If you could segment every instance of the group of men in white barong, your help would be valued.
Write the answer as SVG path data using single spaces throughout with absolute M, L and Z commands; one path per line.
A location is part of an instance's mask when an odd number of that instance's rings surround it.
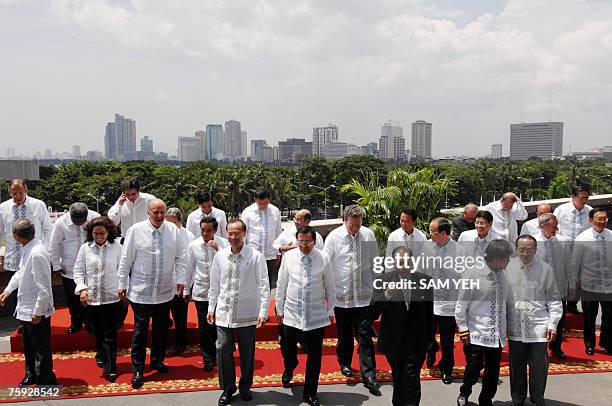
M 230 404 L 236 391 L 243 401 L 252 400 L 256 331 L 268 322 L 270 294 L 275 291 L 275 311 L 279 324 L 279 339 L 283 360 L 282 385 L 289 386 L 298 363 L 298 343 L 307 354 L 303 399 L 309 405 L 319 405 L 318 386 L 325 329 L 335 321 L 337 336 L 336 354 L 340 373 L 349 378 L 357 374 L 352 367 L 355 338 L 358 346 L 359 377 L 373 396 L 381 396 L 376 370 L 374 337 L 378 334 L 378 350 L 384 353 L 392 369 L 394 405 L 418 405 L 421 397 L 420 373 L 423 363 L 431 370 L 437 364 L 443 384 L 453 383 L 455 333 L 463 343 L 466 367 L 456 404 L 464 406 L 484 368 L 479 405 L 491 405 L 497 389 L 502 350 L 508 342 L 512 404 L 523 405 L 528 395 L 536 405 L 543 405 L 550 350 L 553 357 L 563 360 L 563 328 L 567 301 L 582 299 L 585 351 L 589 356 L 595 353 L 595 320 L 602 307 L 600 348 L 612 355 L 612 232 L 607 229 L 607 211 L 587 205 L 589 190 L 579 186 L 573 190 L 571 201 L 552 210 L 548 204 L 539 205 L 536 218 L 525 223 L 519 234 L 517 221 L 527 220 L 527 212 L 519 198 L 510 192 L 483 208 L 468 204 L 461 215 L 451 220 L 441 217 L 429 221 L 429 236 L 417 228 L 417 211 L 407 208 L 399 212 L 399 228 L 390 234 L 383 257 L 373 231 L 363 225 L 364 210 L 352 204 L 343 212 L 343 223 L 324 239 L 310 224 L 311 214 L 306 208 L 294 213 L 294 227 L 282 228 L 280 210 L 271 203 L 271 190 L 263 188 L 256 191 L 253 203 L 228 222 L 225 212 L 213 206 L 213 194 L 202 190 L 196 197 L 199 206 L 187 216 L 185 228 L 181 211 L 142 191 L 136 177 L 122 181 L 122 194 L 104 217 L 77 201 L 52 227 L 45 203 L 29 196 L 26 181 L 17 178 L 9 183 L 11 198 L 0 205 L 0 240 L 6 243 L 4 270 L 13 274 L 0 296 L 0 304 L 11 306 L 12 292 L 17 291 L 15 310 L 24 342 L 25 374 L 20 385 L 56 385 L 50 342 L 50 319 L 54 311 L 52 273 L 61 276 L 71 321 L 67 334 L 74 334 L 84 327 L 96 334 L 96 362 L 109 382 L 116 381 L 117 334 L 130 304 L 134 317 L 134 332 L 131 345 L 132 387 L 143 387 L 148 329 L 153 324 L 149 368 L 167 374 L 165 361 L 169 326 L 175 324 L 174 356 L 186 351 L 188 302 L 195 302 L 204 371 L 217 371 L 221 393 L 218 405 Z M 240 377 L 237 383 L 233 358 L 237 342 L 240 359 Z M 457 283 L 440 288 L 439 282 L 471 281 L 468 289 Z M 380 332 L 373 329 L 373 321 L 380 319 Z M 374 265 L 385 259 L 382 271 Z

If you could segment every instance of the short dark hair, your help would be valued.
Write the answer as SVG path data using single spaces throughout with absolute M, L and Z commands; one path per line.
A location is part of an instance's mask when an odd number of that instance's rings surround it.
M 400 216 L 401 218 L 401 214 L 405 214 L 411 216 L 413 222 L 416 222 L 417 220 L 417 213 L 415 209 L 411 208 L 403 208 L 402 210 L 401 208 Z
M 572 188 L 572 196 L 576 197 L 581 192 L 587 192 L 587 194 L 590 194 L 590 190 L 588 186 L 584 185 L 577 185 Z
M 86 232 L 86 241 L 89 242 L 94 241 L 93 234 L 93 229 L 98 226 L 102 226 L 107 230 L 108 234 L 107 241 L 112 244 L 118 235 L 116 227 L 110 218 L 106 216 L 102 216 L 91 220 L 92 221 L 88 222 L 85 228 Z
M 200 225 L 204 223 L 212 224 L 214 230 L 216 231 L 218 228 L 218 222 L 215 217 L 209 216 L 207 217 L 203 217 L 200 221 Z
M 271 197 L 271 190 L 267 188 L 258 188 L 255 192 L 254 196 L 256 200 L 257 199 L 270 199 Z
M 452 224 L 449 220 L 443 217 L 438 217 L 431 220 L 436 222 L 437 224 L 437 230 L 440 234 L 440 232 L 444 232 L 448 235 L 450 235 L 451 234 Z
M 515 247 L 518 247 L 518 244 L 520 240 L 528 240 L 537 246 L 537 241 L 533 236 L 528 234 L 525 234 L 518 237 L 515 242 Z
M 412 256 L 413 254 L 411 248 L 406 245 L 400 245 L 396 247 L 395 247 L 392 252 L 392 258 L 395 258 L 397 253 L 401 251 L 410 253 L 409 254 L 409 256 Z
M 242 220 L 238 218 L 234 218 L 228 221 L 226 229 L 232 224 L 238 223 L 242 224 L 242 228 L 245 233 L 247 231 L 247 227 L 245 222 Z
M 196 199 L 199 205 L 205 202 L 212 201 L 213 197 L 212 193 L 208 191 L 205 191 L 201 190 L 203 191 L 198 191 L 196 195 Z
M 500 259 L 509 259 L 513 252 L 511 244 L 507 241 L 502 239 L 496 239 L 491 241 L 485 250 L 484 258 L 488 262 L 494 261 Z
M 485 210 L 479 210 L 476 215 L 476 218 L 480 218 L 485 219 L 489 224 L 493 223 L 493 217 L 491 213 L 489 211 Z
M 129 177 L 122 180 L 121 187 L 124 192 L 131 189 L 135 189 L 140 192 L 140 186 L 141 188 L 140 181 L 135 177 Z
M 35 234 L 36 232 L 34 223 L 27 219 L 22 218 L 17 220 L 13 223 L 12 232 L 18 236 L 27 240 L 31 240 L 35 238 Z
M 314 228 L 310 226 L 301 226 L 303 227 L 299 227 L 296 232 L 296 239 L 298 236 L 298 234 L 310 234 L 313 240 L 316 241 L 316 232 Z
M 595 214 L 598 212 L 603 212 L 607 214 L 606 210 L 601 207 L 594 207 L 589 213 L 589 218 L 592 219 L 593 219 Z

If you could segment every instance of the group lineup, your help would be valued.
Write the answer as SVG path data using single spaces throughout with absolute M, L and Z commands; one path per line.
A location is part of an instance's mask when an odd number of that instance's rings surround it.
M 188 303 L 193 300 L 197 313 L 199 340 L 205 372 L 217 371 L 221 394 L 217 404 L 229 405 L 237 391 L 242 401 L 252 400 L 256 331 L 268 322 L 270 295 L 274 299 L 283 364 L 282 385 L 289 386 L 298 363 L 298 347 L 307 354 L 302 398 L 308 405 L 319 405 L 318 386 L 325 329 L 335 322 L 337 337 L 336 353 L 339 371 L 346 377 L 359 377 L 372 396 L 382 396 L 376 376 L 376 351 L 384 353 L 392 370 L 393 405 L 419 405 L 421 397 L 421 367 L 439 368 L 443 385 L 453 383 L 455 334 L 463 344 L 465 370 L 456 405 L 467 405 L 474 386 L 483 372 L 478 405 L 491 405 L 497 389 L 503 348 L 508 347 L 512 405 L 523 405 L 528 397 L 536 406 L 544 405 L 549 358 L 566 359 L 562 346 L 566 311 L 579 312 L 576 303 L 582 304 L 585 354 L 593 356 L 597 347 L 612 356 L 612 231 L 607 229 L 608 217 L 605 210 L 588 206 L 589 190 L 581 185 L 574 188 L 570 201 L 555 208 L 541 203 L 534 219 L 518 225 L 529 217 L 520 199 L 511 191 L 484 207 L 468 204 L 460 215 L 452 219 L 438 217 L 430 220 L 428 234 L 416 228 L 417 212 L 409 207 L 398 213 L 398 229 L 391 233 L 382 251 L 372 230 L 363 225 L 364 210 L 355 204 L 344 209 L 343 223 L 324 238 L 310 225 L 311 213 L 305 208 L 294 213 L 294 227 L 282 228 L 280 210 L 271 203 L 273 193 L 265 188 L 256 190 L 253 203 L 229 221 L 224 211 L 213 206 L 213 196 L 207 190 L 196 193 L 198 207 L 184 219 L 183 212 L 140 190 L 138 178 L 125 178 L 121 185 L 122 194 L 104 217 L 77 201 L 52 226 L 45 203 L 28 195 L 27 181 L 15 179 L 9 183 L 10 199 L 0 204 L 0 241 L 5 243 L 4 272 L 12 276 L 0 296 L 0 305 L 9 307 L 20 322 L 25 359 L 25 374 L 19 385 L 56 385 L 51 344 L 51 318 L 54 311 L 52 274 L 61 276 L 71 320 L 67 335 L 85 328 L 95 335 L 97 364 L 108 382 L 117 380 L 117 331 L 123 324 L 130 305 L 134 316 L 134 331 L 131 344 L 132 388 L 143 387 L 149 324 L 151 328 L 150 368 L 164 374 L 169 371 L 165 361 L 169 326 L 175 325 L 175 344 L 171 354 L 178 355 L 186 350 Z M 470 289 L 435 288 L 437 281 L 471 280 Z M 373 267 L 382 256 L 396 259 L 380 273 Z M 237 382 L 233 355 L 238 345 L 240 376 Z M 600 306 L 601 330 L 598 344 L 594 330 Z M 351 367 L 356 339 L 359 373 Z M 483 260 L 465 269 L 466 257 Z M 421 267 L 416 257 L 434 259 Z M 375 331 L 372 323 L 380 318 L 380 331 Z

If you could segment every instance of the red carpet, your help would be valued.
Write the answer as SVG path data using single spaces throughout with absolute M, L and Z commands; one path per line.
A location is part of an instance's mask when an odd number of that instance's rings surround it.
M 183 356 L 166 358 L 171 371 L 166 375 L 155 372 L 146 372 L 145 377 L 146 381 L 144 387 L 139 390 L 133 390 L 130 385 L 131 373 L 129 350 L 121 350 L 118 359 L 118 369 L 119 377 L 116 383 L 110 384 L 102 378 L 101 371 L 95 364 L 94 351 L 54 352 L 54 367 L 59 383 L 63 388 L 62 397 L 69 398 L 107 396 L 167 392 L 210 390 L 218 389 L 216 371 L 209 373 L 203 371 L 201 355 L 197 346 L 191 346 Z M 551 361 L 550 374 L 600 372 L 612 372 L 612 357 L 599 350 L 594 357 L 585 356 L 581 332 L 573 330 L 568 332 L 566 341 L 563 347 L 569 359 L 564 362 Z M 280 380 L 283 369 L 278 343 L 272 341 L 259 341 L 257 344 L 254 387 L 281 386 Z M 0 354 L 0 365 L 2 372 L 0 379 L 0 402 L 23 400 L 10 397 L 6 388 L 17 385 L 23 375 L 24 367 L 23 355 L 19 353 Z M 359 382 L 359 375 L 352 379 L 345 378 L 339 373 L 335 353 L 335 339 L 326 339 L 324 345 L 322 368 L 320 380 L 321 384 Z M 383 381 L 391 381 L 391 375 L 384 355 L 377 354 L 378 380 Z M 456 367 L 454 372 L 455 378 L 460 379 L 463 372 L 464 358 L 461 345 L 457 342 L 455 346 Z M 302 384 L 306 355 L 299 354 L 300 364 L 295 372 L 295 384 Z M 431 377 L 429 370 L 422 369 L 422 380 L 437 379 L 439 375 L 436 369 Z M 508 375 L 507 354 L 504 353 L 501 374 Z M 358 362 L 355 354 L 352 364 L 353 368 L 358 367 Z M 335 330 L 332 326 L 326 330 Z

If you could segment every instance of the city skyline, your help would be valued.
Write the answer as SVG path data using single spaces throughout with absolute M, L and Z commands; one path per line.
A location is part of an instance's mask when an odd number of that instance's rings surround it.
M 312 0 L 297 4 L 257 0 L 237 4 L 186 0 L 175 4 L 157 1 L 95 0 L 0 1 L 3 68 L 0 132 L 18 152 L 31 154 L 37 149 L 49 148 L 70 151 L 72 145 L 81 145 L 82 150 L 100 150 L 100 125 L 117 110 L 139 122 L 138 133 L 154 139 L 159 150 L 175 152 L 178 136 L 191 136 L 207 122 L 224 123 L 227 118 L 238 117 L 253 139 L 267 139 L 271 145 L 288 138 L 310 138 L 311 127 L 331 122 L 342 128 L 344 139 L 362 145 L 378 138 L 381 122 L 390 117 L 407 124 L 421 119 L 436 125 L 432 148 L 437 158 L 454 154 L 487 155 L 491 143 L 507 143 L 509 123 L 564 121 L 564 150 L 588 149 L 604 145 L 610 134 L 607 118 L 612 101 L 612 45 L 611 2 L 583 0 L 466 0 L 459 5 L 449 0 L 394 0 L 342 3 Z

